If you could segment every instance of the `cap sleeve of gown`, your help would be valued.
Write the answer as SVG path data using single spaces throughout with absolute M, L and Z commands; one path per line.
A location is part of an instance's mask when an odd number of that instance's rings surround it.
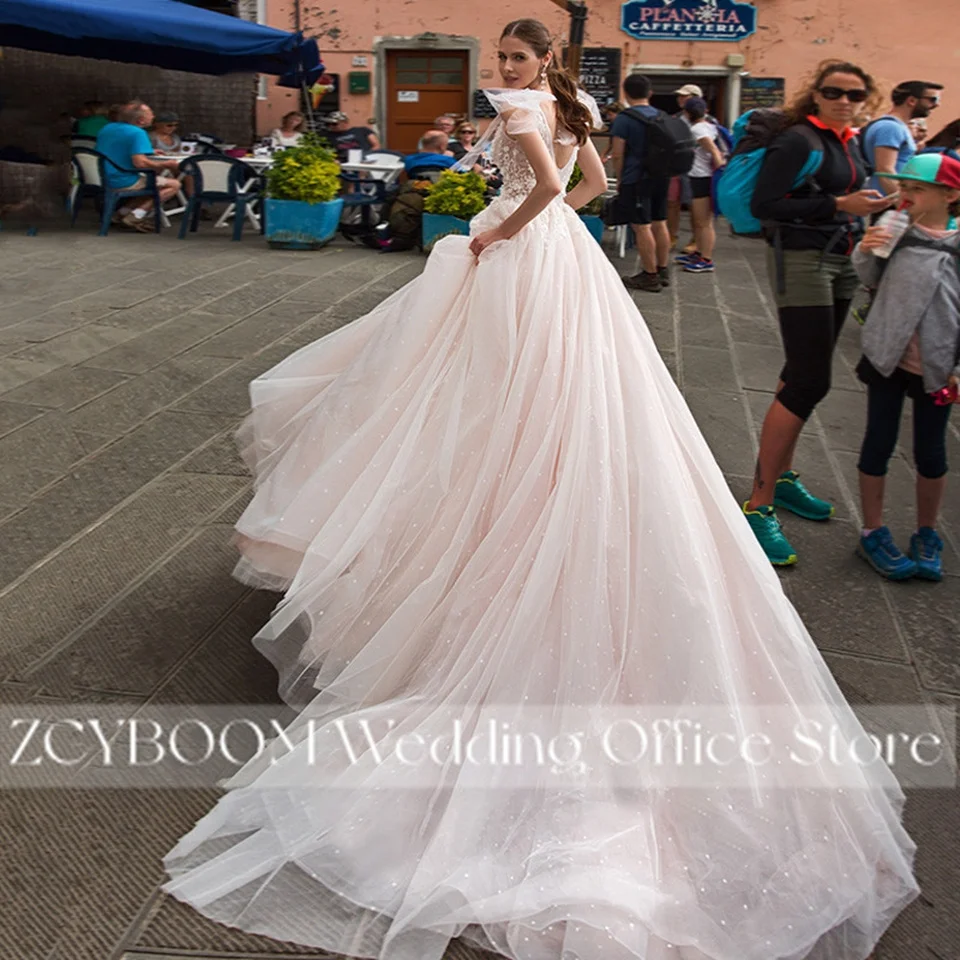
M 531 90 L 520 90 L 499 89 L 495 90 L 483 90 L 491 105 L 495 108 L 509 135 L 516 136 L 523 133 L 536 132 L 540 130 L 538 114 L 541 110 L 541 103 L 556 99 L 551 93 Z

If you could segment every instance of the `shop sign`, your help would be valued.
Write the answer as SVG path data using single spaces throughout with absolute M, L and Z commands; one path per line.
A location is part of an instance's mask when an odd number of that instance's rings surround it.
M 709 41 L 736 42 L 754 34 L 757 28 L 757 10 L 752 4 L 728 0 L 630 0 L 621 6 L 621 29 L 633 37 L 643 40 Z

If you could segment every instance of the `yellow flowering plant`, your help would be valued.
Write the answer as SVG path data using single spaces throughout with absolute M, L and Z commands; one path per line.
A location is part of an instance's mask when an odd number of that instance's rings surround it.
M 275 154 L 273 164 L 267 173 L 268 193 L 272 199 L 300 201 L 313 204 L 332 201 L 339 195 L 341 187 L 340 168 L 335 152 L 313 133 L 306 133 L 297 146 L 287 148 Z
M 486 205 L 486 182 L 480 175 L 474 172 L 457 173 L 446 170 L 431 189 L 424 202 L 424 210 L 429 213 L 450 215 L 462 219 L 469 219 L 483 210 Z

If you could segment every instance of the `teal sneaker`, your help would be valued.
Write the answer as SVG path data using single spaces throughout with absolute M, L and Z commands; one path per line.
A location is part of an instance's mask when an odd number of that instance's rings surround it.
M 943 547 L 943 541 L 934 529 L 929 527 L 921 527 L 910 539 L 910 555 L 917 568 L 915 575 L 919 578 L 938 582 L 942 580 L 943 575 L 941 555 Z
M 775 489 L 774 506 L 784 509 L 808 520 L 823 521 L 830 519 L 835 513 L 834 505 L 811 494 L 799 478 L 799 474 L 793 469 L 781 475 L 776 484 Z
M 780 522 L 773 507 L 768 505 L 762 505 L 750 510 L 748 501 L 743 504 L 743 512 L 753 532 L 772 565 L 777 566 L 788 566 L 797 563 L 796 552 L 783 534 Z
M 917 564 L 903 553 L 896 545 L 888 528 L 884 526 L 874 530 L 868 537 L 861 536 L 856 552 L 877 572 L 886 579 L 893 581 L 905 580 L 913 577 L 917 572 Z

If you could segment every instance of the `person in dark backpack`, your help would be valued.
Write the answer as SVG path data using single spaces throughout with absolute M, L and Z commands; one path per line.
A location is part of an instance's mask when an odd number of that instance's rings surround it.
M 893 239 L 882 224 L 871 227 L 853 254 L 853 263 L 865 285 L 878 288 L 862 334 L 863 355 L 857 367 L 858 378 L 868 386 L 867 424 L 858 464 L 863 523 L 857 551 L 879 574 L 892 581 L 915 577 L 937 581 L 942 579 L 942 541 L 936 529 L 947 476 L 946 439 L 948 419 L 960 385 L 960 238 L 955 219 L 960 213 L 960 160 L 933 151 L 915 156 L 895 178 L 901 189 L 903 205 L 913 224 L 886 260 L 876 254 Z M 883 521 L 885 475 L 897 442 L 905 396 L 913 399 L 913 450 L 916 469 L 917 528 L 910 541 L 909 556 L 901 552 Z
M 768 246 L 768 266 L 786 359 L 774 398 L 763 424 L 752 492 L 743 509 L 749 523 L 772 564 L 782 567 L 797 562 L 796 552 L 783 534 L 775 507 L 780 507 L 810 520 L 828 520 L 834 513 L 833 505 L 809 492 L 793 468 L 794 451 L 804 424 L 830 390 L 833 351 L 851 301 L 861 284 L 849 258 L 862 233 L 861 218 L 887 208 L 892 201 L 873 190 L 861 190 L 866 171 L 850 125 L 856 111 L 875 93 L 875 83 L 859 66 L 833 61 L 821 68 L 814 81 L 785 113 L 786 128 L 774 138 L 764 154 L 751 201 L 751 213 L 763 224 Z M 815 170 L 799 187 L 796 180 L 816 150 L 823 154 Z
M 669 178 L 648 176 L 645 169 L 648 127 L 643 118 L 654 120 L 659 112 L 648 103 L 653 86 L 647 77 L 631 73 L 624 81 L 623 88 L 628 107 L 617 115 L 610 127 L 612 164 L 618 185 L 617 195 L 612 204 L 609 220 L 611 225 L 629 225 L 634 232 L 640 268 L 635 275 L 624 277 L 624 283 L 628 288 L 657 293 L 670 283 L 668 265 L 670 242 L 666 221 Z

